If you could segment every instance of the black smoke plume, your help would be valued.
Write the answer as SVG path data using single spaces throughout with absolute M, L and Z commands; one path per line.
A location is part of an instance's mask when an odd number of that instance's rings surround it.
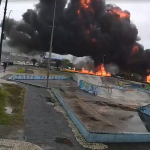
M 150 69 L 150 49 L 144 50 L 143 46 L 137 43 L 139 39 L 138 35 L 138 31 L 136 27 L 130 20 L 130 12 L 121 10 L 121 8 L 108 4 L 106 5 L 104 0 L 71 0 L 67 8 L 65 8 L 67 0 L 57 0 L 56 16 L 55 23 L 54 37 L 53 44 L 53 52 L 60 54 L 70 54 L 81 57 L 84 56 L 89 56 L 93 59 L 96 67 L 103 62 L 103 57 L 105 54 L 105 64 L 110 63 L 114 63 L 118 64 L 121 69 L 132 72 L 138 73 L 144 75 L 148 75 L 147 70 Z M 25 53 L 29 53 L 32 51 L 37 51 L 40 53 L 49 51 L 50 36 L 51 34 L 53 15 L 54 4 L 55 0 L 41 0 L 36 6 L 35 10 L 28 9 L 22 16 L 23 18 L 21 22 L 17 22 L 7 18 L 6 32 L 9 39 L 9 45 L 19 47 L 21 51 Z

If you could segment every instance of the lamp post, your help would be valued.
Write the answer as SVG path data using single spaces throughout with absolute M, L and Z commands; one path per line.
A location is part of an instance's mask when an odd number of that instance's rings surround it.
M 11 9 L 9 12 L 9 14 L 5 24 L 6 24 L 6 27 L 9 21 L 9 18 L 12 11 Z M 6 39 L 6 35 L 4 30 L 4 37 L 2 38 Z M 7 29 L 6 28 L 6 30 L 7 30 Z
M 0 64 L 1 62 L 1 56 L 2 50 L 2 46 L 4 35 L 4 30 L 6 17 L 7 8 L 8 0 L 6 0 L 5 4 L 4 13 L 2 25 L 1 35 L 0 44 Z
M 104 60 L 106 55 L 103 55 L 103 66 L 104 64 Z
M 8 18 L 9 20 L 10 15 L 13 10 L 10 10 L 9 13 Z
M 50 69 L 51 57 L 52 50 L 53 36 L 54 30 L 55 20 L 56 8 L 56 4 L 57 6 L 56 0 L 55 1 L 54 9 L 53 22 L 51 35 L 50 44 L 49 54 L 48 63 L 47 76 L 47 81 L 46 88 L 48 88 L 49 80 L 49 76 L 50 72 L 49 74 Z

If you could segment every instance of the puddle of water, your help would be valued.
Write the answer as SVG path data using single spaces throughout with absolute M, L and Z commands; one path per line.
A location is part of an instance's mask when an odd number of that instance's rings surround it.
M 55 103 L 54 99 L 49 97 L 45 97 L 47 102 L 47 104 L 52 105 Z
M 8 114 L 13 114 L 17 113 L 18 110 L 16 109 L 20 103 L 17 101 L 15 97 L 12 96 L 8 98 L 7 103 L 7 107 L 5 107 L 6 111 L 4 111 Z
M 55 139 L 55 142 L 58 143 L 64 144 L 69 146 L 72 147 L 74 146 L 72 142 L 66 138 L 61 138 L 59 137 Z
M 5 107 L 7 115 L 8 114 L 12 114 L 13 109 L 10 107 Z

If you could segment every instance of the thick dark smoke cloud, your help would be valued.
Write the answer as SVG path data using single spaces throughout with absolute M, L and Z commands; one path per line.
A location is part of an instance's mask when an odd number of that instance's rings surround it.
M 114 63 L 118 64 L 121 69 L 132 72 L 139 73 L 143 75 L 147 75 L 147 70 L 150 69 L 150 50 L 144 50 L 143 46 L 137 43 L 139 39 L 138 35 L 138 31 L 135 25 L 131 23 L 130 18 L 130 13 L 127 11 L 122 11 L 121 8 L 108 4 L 106 5 L 104 0 L 71 0 L 71 1 L 66 9 L 65 6 L 68 0 L 57 0 L 56 16 L 53 46 L 53 52 L 60 54 L 71 54 L 75 56 L 90 56 L 94 61 L 96 66 L 103 62 L 103 55 L 106 55 L 105 59 L 105 63 Z M 23 14 L 23 22 L 17 22 L 13 20 L 7 20 L 6 30 L 8 38 L 10 38 L 9 43 L 11 46 L 15 46 L 20 47 L 20 50 L 26 53 L 33 51 L 37 51 L 40 53 L 45 52 L 49 50 L 49 43 L 50 39 L 52 22 L 53 18 L 54 0 L 41 0 L 36 6 L 35 10 L 28 9 L 26 13 Z

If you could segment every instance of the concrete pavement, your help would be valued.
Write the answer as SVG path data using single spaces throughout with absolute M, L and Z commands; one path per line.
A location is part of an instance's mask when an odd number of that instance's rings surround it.
M 15 140 L 5 139 L 0 139 L 0 150 L 41 150 L 43 149 L 38 146 L 34 144 L 28 142 L 24 142 Z M 10 74 L 12 73 L 8 71 L 5 73 L 1 71 L 3 70 L 0 70 L 0 83 L 17 84 L 14 82 L 12 82 L 1 79 L 2 77 L 8 74 Z
M 146 143 L 140 144 L 136 143 L 136 147 L 134 143 L 130 143 L 132 144 L 108 144 L 108 150 L 128 150 L 126 149 L 133 150 L 138 150 L 136 149 L 143 150 L 149 150 L 150 146 L 150 145 Z M 42 138 L 40 136 L 38 137 L 37 135 L 37 139 L 34 139 L 35 138 L 31 136 L 33 135 L 29 136 L 29 138 L 27 135 L 28 140 L 31 140 L 32 143 L 34 140 L 37 141 L 38 138 Z M 37 94 L 38 93 L 44 93 L 40 91 L 42 90 L 39 91 L 41 92 L 35 91 L 37 92 L 30 92 L 30 95 L 34 95 L 33 93 Z M 34 120 L 29 120 L 30 125 L 31 123 L 35 123 L 31 121 L 36 121 Z M 46 135 L 47 141 L 46 139 L 43 141 L 47 142 L 49 141 Z M 60 149 L 60 147 L 55 147 L 55 145 L 53 145 L 55 148 Z M 41 100 L 41 96 L 44 97 L 41 95 L 42 96 L 38 95 L 37 97 L 40 97 Z M 52 143 L 51 142 L 53 141 L 50 141 L 50 147 Z M 30 102 L 34 99 L 32 98 L 31 98 Z M 38 101 L 36 100 L 40 101 L 36 98 L 35 100 Z M 43 143 L 44 142 L 38 144 L 38 145 Z M 45 135 L 44 131 L 43 134 Z M 47 123 L 47 122 L 48 121 L 44 122 Z M 52 131 L 51 135 L 53 133 Z M 36 80 L 35 83 L 36 85 Z M 34 111 L 34 106 L 33 109 Z M 53 114 L 52 116 L 54 116 Z M 41 141 L 40 139 L 39 141 Z M 38 136 L 38 133 L 37 134 Z
M 15 82 L 7 81 L 3 79 L 1 79 L 2 77 L 8 74 L 12 74 L 12 72 L 7 71 L 6 73 L 2 72 L 0 72 L 0 83 L 4 83 L 13 84 L 17 84 Z

